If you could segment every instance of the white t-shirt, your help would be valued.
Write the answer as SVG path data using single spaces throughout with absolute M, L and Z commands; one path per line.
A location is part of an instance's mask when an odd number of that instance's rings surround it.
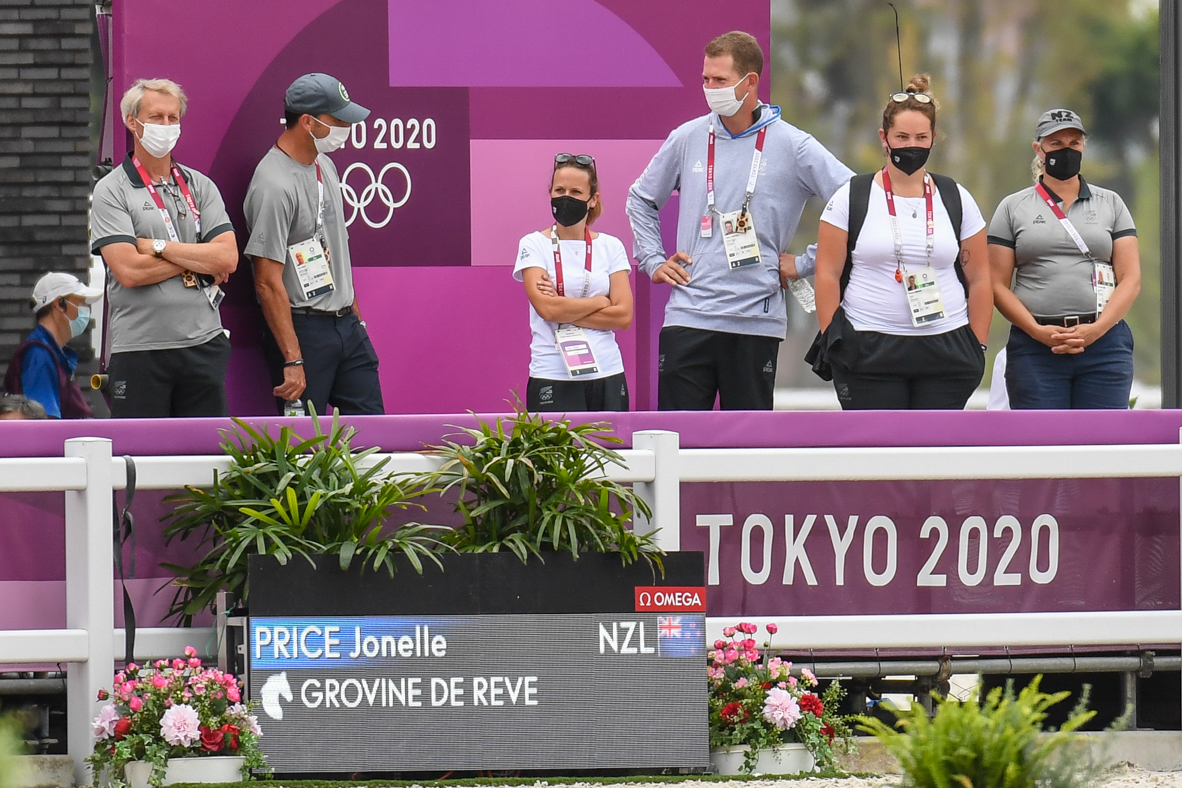
M 904 286 L 894 278 L 897 266 L 892 229 L 883 188 L 876 181 L 871 188 L 867 214 L 852 255 L 853 266 L 843 300 L 846 315 L 854 329 L 897 335 L 937 335 L 968 324 L 967 303 L 963 287 L 956 275 L 954 265 L 958 250 L 950 219 L 938 191 L 933 191 L 934 245 L 931 259 L 944 305 L 945 318 L 919 327 L 913 326 Z M 911 198 L 894 196 L 904 259 L 908 272 L 915 273 L 927 264 L 926 203 L 924 196 Z M 848 232 L 850 187 L 848 183 L 838 189 L 822 213 L 822 221 Z M 986 223 L 972 196 L 958 183 L 962 206 L 961 239 L 966 240 L 986 227 Z
M 559 324 L 542 319 L 531 304 L 529 310 L 532 336 L 529 375 L 534 378 L 552 380 L 570 380 L 569 375 L 555 342 L 555 332 Z M 609 295 L 611 274 L 632 269 L 625 247 L 619 239 L 601 232 L 592 241 L 592 269 L 588 277 L 587 297 Z M 513 277 L 522 282 L 524 269 L 534 267 L 545 269 L 556 284 L 552 240 L 541 232 L 533 232 L 521 239 Z M 580 380 L 598 379 L 622 373 L 624 368 L 621 354 L 612 330 L 584 329 L 598 365 L 598 373 L 579 376 Z M 587 247 L 584 240 L 560 240 L 560 249 L 566 297 L 582 297 Z

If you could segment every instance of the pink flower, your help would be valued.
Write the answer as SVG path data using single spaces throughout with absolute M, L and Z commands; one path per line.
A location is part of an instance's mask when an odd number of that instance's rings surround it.
M 186 646 L 183 651 L 184 655 L 187 657 L 196 657 L 197 653 L 196 649 L 191 646 Z
M 114 704 L 106 704 L 101 708 L 98 717 L 92 722 L 92 732 L 96 740 L 103 741 L 109 738 L 113 735 L 115 726 L 120 718 L 120 716 Z
M 724 649 L 727 644 L 725 640 L 719 639 L 715 641 L 714 646 L 715 649 Z
M 240 701 L 241 697 L 238 688 L 234 686 L 230 686 L 226 688 L 226 696 L 229 701 L 236 703 Z
M 725 637 L 732 637 L 735 635 L 736 631 L 735 627 L 728 626 L 723 629 L 722 632 Z
M 172 699 L 170 698 L 166 698 L 163 704 L 167 707 L 171 707 L 174 703 Z
M 143 707 L 143 702 L 141 698 L 137 696 L 133 696 L 129 701 L 129 707 L 132 712 L 136 712 L 140 711 Z
M 188 660 L 188 666 L 192 668 L 201 668 L 201 662 L 199 658 L 193 657 Z
M 745 677 L 741 677 L 733 684 L 737 688 L 743 688 L 748 686 L 748 681 Z
M 723 662 L 728 664 L 734 661 L 738 658 L 738 652 L 734 649 L 727 649 L 724 654 L 725 658 L 724 658 Z
M 175 746 L 188 747 L 200 739 L 200 722 L 197 712 L 190 706 L 183 704 L 170 707 L 161 717 L 161 734 L 166 742 Z
M 788 684 L 788 683 L 784 681 L 779 681 L 776 686 L 781 689 L 787 689 L 789 685 Z
M 755 662 L 759 659 L 759 652 L 753 649 L 748 649 L 744 654 L 744 656 L 748 661 Z
M 748 634 L 753 634 L 757 632 L 757 626 L 752 623 L 748 622 L 741 625 L 742 627 L 742 631 Z
M 814 674 L 811 670 L 807 668 L 803 668 L 801 671 L 802 676 L 806 679 L 813 685 L 817 684 L 816 678 Z
M 801 713 L 798 702 L 788 691 L 778 688 L 772 688 L 768 693 L 763 709 L 763 718 L 783 731 L 792 728 L 801 717 Z
M 713 658 L 716 662 L 725 663 L 725 652 L 722 650 L 716 650 L 713 655 Z
M 776 634 L 778 630 L 778 626 L 774 623 L 770 623 L 765 626 L 769 634 Z
M 132 663 L 128 663 L 126 667 L 128 671 L 133 672 L 138 670 L 138 666 L 133 662 Z
M 168 662 L 162 659 L 155 661 L 154 666 L 158 669 L 162 669 L 168 667 Z
M 743 640 L 739 642 L 740 647 L 746 650 L 754 649 L 756 645 L 755 640 L 748 638 Z
M 185 665 L 185 662 L 178 658 L 172 661 L 172 668 L 176 670 L 184 669 Z
M 787 679 L 789 686 L 794 688 L 797 686 L 798 682 L 796 678 L 790 675 Z
M 167 677 L 159 674 L 153 676 L 151 682 L 154 688 L 159 690 L 167 687 L 169 683 Z

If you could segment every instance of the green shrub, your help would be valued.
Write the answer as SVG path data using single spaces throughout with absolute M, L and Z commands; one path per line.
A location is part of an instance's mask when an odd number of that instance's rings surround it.
M 629 488 L 602 477 L 610 463 L 623 463 L 622 456 L 600 444 L 622 442 L 604 432 L 611 426 L 602 422 L 574 426 L 568 421 L 529 413 L 517 402 L 512 419 L 498 418 L 491 424 L 478 419 L 478 429 L 461 429 L 460 435 L 470 440 L 472 445 L 449 440 L 430 449 L 444 458 L 438 471 L 422 476 L 420 484 L 442 494 L 453 491 L 459 494 L 455 507 L 464 523 L 440 538 L 459 552 L 496 552 L 509 549 L 525 562 L 531 554 L 540 557 L 545 550 L 569 552 L 577 558 L 582 551 L 617 553 L 626 564 L 642 557 L 660 566 L 660 554 L 651 534 L 636 534 L 628 527 L 634 510 L 651 516 L 650 507 Z
M 169 613 L 186 626 L 201 609 L 214 609 L 218 591 L 227 590 L 244 602 L 248 596 L 247 559 L 251 554 L 272 555 L 283 565 L 294 556 L 337 555 L 343 570 L 356 558 L 365 566 L 394 572 L 394 556 L 403 554 L 419 573 L 424 558 L 439 564 L 437 526 L 415 525 L 389 529 L 384 522 L 392 509 L 405 509 L 419 492 L 384 470 L 388 457 L 363 470 L 360 466 L 376 449 L 354 452 L 351 443 L 356 431 L 339 423 L 339 414 L 334 414 L 331 430 L 326 435 L 313 412 L 314 437 L 305 440 L 288 427 L 282 427 L 277 438 L 236 418 L 233 432 L 222 430 L 222 448 L 232 459 L 230 471 L 215 474 L 212 488 L 187 487 L 185 492 L 165 499 L 178 504 L 164 533 L 167 542 L 195 538 L 207 552 L 192 566 L 163 564 L 178 576 L 172 583 L 177 587 Z
M 1048 695 L 1039 690 L 1040 675 L 1015 696 L 1011 684 L 991 690 L 981 704 L 975 696 L 966 701 L 937 698 L 937 711 L 931 720 L 917 703 L 908 711 L 890 708 L 899 718 L 897 730 L 874 718 L 863 717 L 859 727 L 877 738 L 898 760 L 908 785 L 914 788 L 1031 788 L 1051 782 L 1060 785 L 1081 784 L 1072 776 L 1087 777 L 1094 769 L 1075 770 L 1071 761 L 1072 745 L 1082 738 L 1073 733 L 1096 714 L 1083 708 L 1086 697 L 1059 730 L 1043 733 L 1047 709 L 1070 696 L 1066 691 Z

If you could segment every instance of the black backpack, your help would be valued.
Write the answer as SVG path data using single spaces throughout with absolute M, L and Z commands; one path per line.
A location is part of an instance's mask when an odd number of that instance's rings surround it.
M 840 280 L 839 299 L 843 297 L 852 272 L 852 255 L 866 217 L 875 173 L 855 175 L 850 181 L 849 216 L 849 226 L 847 240 L 847 254 Z M 963 215 L 961 198 L 957 184 L 953 179 L 946 176 L 930 173 L 950 220 L 959 247 L 954 266 L 957 277 L 968 297 L 968 284 L 960 261 L 961 237 L 961 226 Z M 828 358 L 828 343 L 822 333 L 818 332 L 804 359 L 823 380 L 832 380 L 832 370 Z M 841 314 L 835 314 L 835 320 L 841 319 Z

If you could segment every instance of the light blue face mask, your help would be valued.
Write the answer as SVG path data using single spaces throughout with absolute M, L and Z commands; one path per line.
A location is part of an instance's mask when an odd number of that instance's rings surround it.
M 91 308 L 87 305 L 79 305 L 77 308 L 78 314 L 76 318 L 70 320 L 71 337 L 78 337 L 84 332 L 89 324 L 91 316 Z

